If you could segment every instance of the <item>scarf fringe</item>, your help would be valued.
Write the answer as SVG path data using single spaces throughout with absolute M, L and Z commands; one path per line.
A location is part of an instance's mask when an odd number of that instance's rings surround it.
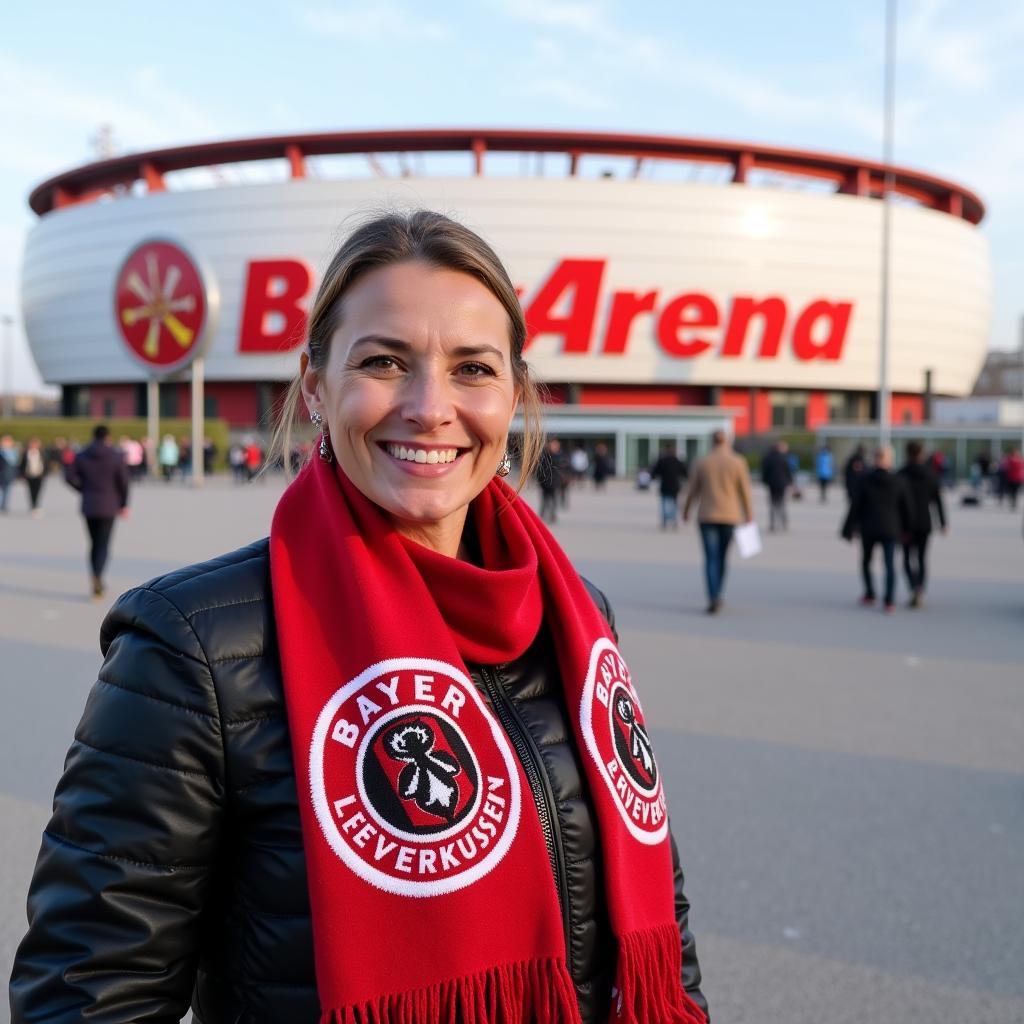
M 574 987 L 564 959 L 547 958 L 500 965 L 475 974 L 446 980 L 424 988 L 403 992 L 386 994 L 365 1002 L 322 1011 L 319 1024 L 438 1024 L 456 1020 L 464 1024 L 581 1024 Z
M 616 986 L 613 996 L 609 1024 L 706 1024 L 705 1014 L 683 989 L 681 982 L 682 963 L 678 928 L 673 924 L 620 936 Z

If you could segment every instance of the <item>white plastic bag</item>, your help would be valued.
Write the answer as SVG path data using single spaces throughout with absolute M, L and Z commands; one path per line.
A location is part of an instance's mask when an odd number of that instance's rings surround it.
M 746 559 L 757 555 L 762 549 L 762 543 L 759 529 L 756 522 L 748 522 L 735 527 L 734 536 L 740 558 Z

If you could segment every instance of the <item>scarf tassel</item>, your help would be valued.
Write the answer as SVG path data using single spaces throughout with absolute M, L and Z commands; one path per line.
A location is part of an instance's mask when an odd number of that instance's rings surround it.
M 322 1011 L 319 1024 L 426 1024 L 439 1021 L 458 1021 L 462 1024 L 579 1024 L 580 1020 L 575 991 L 564 960 L 548 958 L 501 965 L 476 974 L 446 980 L 422 989 L 383 995 L 366 1002 Z
M 678 928 L 674 924 L 620 936 L 616 988 L 612 1001 L 611 1024 L 650 1024 L 655 1021 L 661 1024 L 707 1024 L 704 1013 L 685 991 L 681 983 L 681 954 Z

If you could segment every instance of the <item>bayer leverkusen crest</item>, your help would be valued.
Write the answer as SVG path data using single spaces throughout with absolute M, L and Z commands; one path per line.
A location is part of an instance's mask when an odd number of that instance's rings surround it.
M 392 893 L 421 898 L 460 890 L 486 875 L 503 859 L 517 832 L 521 807 L 521 789 L 517 763 L 503 732 L 487 711 L 473 683 L 456 667 L 434 659 L 404 658 L 385 661 L 371 667 L 336 692 L 319 714 L 310 748 L 311 797 L 321 830 L 335 854 L 355 873 L 374 886 Z
M 118 274 L 115 286 L 115 314 L 121 335 L 134 356 L 155 373 L 168 373 L 186 366 L 199 352 L 209 312 L 206 287 L 201 273 L 193 259 L 178 245 L 166 240 L 152 240 L 140 244 L 129 254 Z
M 628 669 L 612 641 L 602 637 L 593 647 L 581 703 L 581 729 L 586 744 L 630 833 L 642 843 L 653 845 L 663 841 L 667 834 L 667 814 L 664 790 L 640 703 L 632 687 Z

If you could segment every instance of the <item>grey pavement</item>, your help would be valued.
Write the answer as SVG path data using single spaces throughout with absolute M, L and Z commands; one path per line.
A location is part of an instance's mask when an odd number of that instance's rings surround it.
M 765 536 L 766 550 L 747 563 L 732 557 L 723 615 L 704 616 L 698 537 L 692 525 L 670 534 L 657 530 L 657 498 L 619 482 L 603 493 L 577 491 L 554 529 L 581 571 L 608 593 L 615 607 L 622 649 L 640 689 L 666 781 L 714 1024 L 846 1024 L 871 1019 L 913 1024 L 951 1020 L 995 1024 L 1024 1021 L 1024 553 L 1020 512 L 952 507 L 952 533 L 934 541 L 928 607 L 887 617 L 858 607 L 857 551 L 837 539 L 843 497 L 793 504 L 789 534 Z M 106 606 L 87 599 L 83 532 L 71 493 L 52 478 L 44 495 L 45 517 L 31 521 L 17 492 L 12 514 L 0 520 L 0 782 L 0 963 L 5 977 L 24 926 L 25 891 L 63 756 L 100 661 L 96 634 Z M 274 479 L 243 488 L 217 477 L 202 491 L 156 484 L 135 489 L 131 517 L 117 525 L 110 582 L 113 592 L 265 535 L 281 483 Z

